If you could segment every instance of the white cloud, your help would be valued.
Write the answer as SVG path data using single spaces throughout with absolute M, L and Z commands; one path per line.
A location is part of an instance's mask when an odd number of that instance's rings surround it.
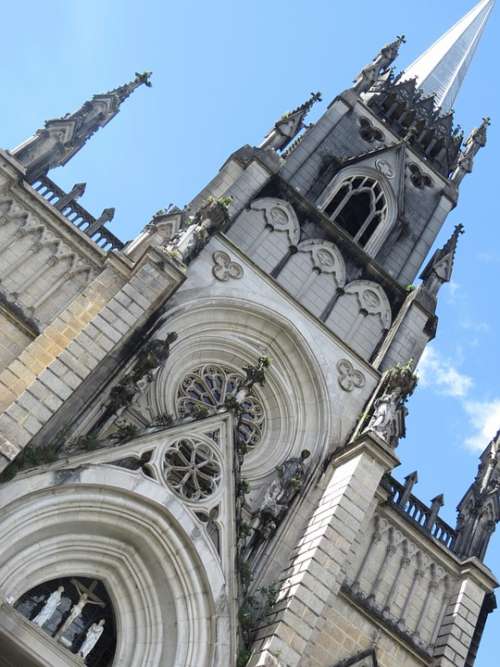
M 476 400 L 470 396 L 473 386 L 472 378 L 460 372 L 451 361 L 443 357 L 431 346 L 426 348 L 418 366 L 419 384 L 423 387 L 432 388 L 435 392 L 457 399 L 461 407 L 468 417 L 472 434 L 464 440 L 465 446 L 471 449 L 481 451 L 487 446 L 500 428 L 500 398 L 489 400 Z
M 473 385 L 473 380 L 468 376 L 460 372 L 450 361 L 443 358 L 431 347 L 427 347 L 419 363 L 418 370 L 421 385 L 435 388 L 439 393 L 456 398 L 463 398 L 468 395 Z
M 475 430 L 472 436 L 466 439 L 465 444 L 472 449 L 477 450 L 483 450 L 493 438 L 500 428 L 500 398 L 492 401 L 465 401 L 464 407 Z

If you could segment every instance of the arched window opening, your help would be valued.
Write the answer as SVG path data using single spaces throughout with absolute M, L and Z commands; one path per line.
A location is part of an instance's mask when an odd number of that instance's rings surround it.
M 116 647 L 116 630 L 112 604 L 104 586 L 101 581 L 78 577 L 52 580 L 35 587 L 23 595 L 14 605 L 16 610 L 72 653 L 84 659 L 84 664 L 90 667 L 111 667 Z
M 369 177 L 353 176 L 344 181 L 342 185 L 325 209 L 326 214 L 349 234 L 363 247 L 367 245 L 378 226 L 386 221 L 387 215 L 387 202 L 381 186 L 375 179 Z

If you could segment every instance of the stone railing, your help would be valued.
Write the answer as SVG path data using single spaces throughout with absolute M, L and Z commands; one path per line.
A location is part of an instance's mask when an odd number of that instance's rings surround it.
M 76 184 L 68 194 L 47 177 L 42 177 L 31 185 L 46 201 L 52 205 L 74 225 L 81 231 L 92 239 L 103 250 L 123 249 L 124 243 L 119 239 L 104 226 L 106 222 L 110 222 L 114 215 L 114 209 L 104 209 L 100 217 L 96 218 L 77 203 L 77 199 L 82 196 L 85 190 L 85 183 Z
M 386 487 L 390 494 L 390 502 L 392 506 L 403 513 L 415 524 L 423 531 L 437 540 L 451 550 L 453 547 L 456 537 L 456 531 L 438 516 L 439 511 L 444 503 L 443 497 L 439 496 L 433 499 L 431 506 L 429 507 L 410 492 L 417 480 L 415 472 L 414 473 L 407 477 L 404 485 L 400 483 L 392 477 L 386 477 Z

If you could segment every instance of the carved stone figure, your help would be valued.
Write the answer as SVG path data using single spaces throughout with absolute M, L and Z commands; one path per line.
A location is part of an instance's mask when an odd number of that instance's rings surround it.
M 293 499 L 303 486 L 306 473 L 305 461 L 310 455 L 309 450 L 302 450 L 300 457 L 293 457 L 287 460 L 276 468 L 278 478 L 272 482 L 264 498 L 259 515 L 259 524 L 257 529 L 262 539 L 268 539 L 276 529 L 279 523 L 287 511 Z
M 64 591 L 64 587 L 60 585 L 57 589 L 50 594 L 41 610 L 33 620 L 33 622 L 41 628 L 53 615 L 61 602 Z
M 118 413 L 127 407 L 133 400 L 137 393 L 144 389 L 146 385 L 152 382 L 154 371 L 165 364 L 169 357 L 171 344 L 177 339 L 177 334 L 173 332 L 167 334 L 164 340 L 157 339 L 149 340 L 138 353 L 136 362 L 130 373 L 124 376 L 119 384 L 111 389 L 108 401 L 108 408 L 106 412 L 107 416 Z
M 84 658 L 86 658 L 93 649 L 97 643 L 103 633 L 104 629 L 105 619 L 101 619 L 98 623 L 95 623 L 91 625 L 86 634 L 85 640 L 79 650 L 78 655 Z
M 382 382 L 379 397 L 374 400 L 372 414 L 365 431 L 371 431 L 375 433 L 390 446 L 395 448 L 400 438 L 405 436 L 405 418 L 408 413 L 405 403 L 416 387 L 417 379 L 413 371 L 411 362 L 404 366 L 397 366 L 388 372 Z
M 78 603 L 74 605 L 71 609 L 70 613 L 61 627 L 57 632 L 56 635 L 57 638 L 62 638 L 65 633 L 77 618 L 79 617 L 88 601 L 88 595 L 84 592 L 80 597 Z
M 178 261 L 188 264 L 198 255 L 208 242 L 211 237 L 228 219 L 227 210 L 232 200 L 231 198 L 223 198 L 217 200 L 209 199 L 190 220 L 190 224 L 172 238 L 165 246 L 165 251 L 173 258 Z

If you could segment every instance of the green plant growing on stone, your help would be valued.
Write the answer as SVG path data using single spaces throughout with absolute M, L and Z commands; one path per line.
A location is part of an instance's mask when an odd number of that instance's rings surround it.
M 14 478 L 19 472 L 47 464 L 54 463 L 58 458 L 58 449 L 53 445 L 49 445 L 44 447 L 29 447 L 22 451 L 7 467 L 0 475 L 0 482 L 7 482 Z
M 194 405 L 192 409 L 191 410 L 191 416 L 195 419 L 201 419 L 207 417 L 209 414 L 209 410 L 206 406 L 198 405 Z

